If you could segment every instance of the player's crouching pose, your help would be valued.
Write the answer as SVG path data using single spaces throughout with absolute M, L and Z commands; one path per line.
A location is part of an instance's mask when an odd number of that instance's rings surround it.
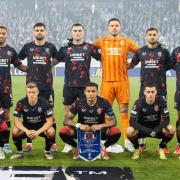
M 106 150 L 106 148 L 116 143 L 119 139 L 121 135 L 120 130 L 116 125 L 116 120 L 115 115 L 109 102 L 101 97 L 98 96 L 98 86 L 96 83 L 90 82 L 86 84 L 84 92 L 85 93 L 85 97 L 80 98 L 75 101 L 67 114 L 65 118 L 64 124 L 65 126 L 60 129 L 60 133 L 59 134 L 61 138 L 65 143 L 69 144 L 75 148 L 74 156 L 73 159 L 77 159 L 78 157 L 78 153 L 77 144 L 75 140 L 77 137 L 77 132 L 76 128 L 79 128 L 84 131 L 96 131 L 100 130 L 101 132 L 101 138 L 102 140 L 106 140 L 103 146 L 102 145 L 102 150 L 101 154 L 103 159 L 108 160 L 109 156 Z M 73 120 L 76 115 L 77 113 L 78 115 L 77 125 Z M 105 114 L 108 118 L 108 122 L 105 123 Z
M 155 96 L 157 95 L 157 89 L 155 84 L 145 84 L 144 87 L 144 97 L 141 98 L 136 101 L 131 112 L 130 122 L 130 126 L 127 130 L 127 134 L 129 139 L 133 144 L 135 148 L 135 150 L 133 154 L 132 159 L 136 160 L 139 159 L 140 150 L 139 147 L 138 139 L 140 138 L 151 137 L 161 139 L 161 142 L 160 142 L 158 151 L 160 156 L 160 159 L 164 160 L 167 159 L 165 154 L 163 150 L 166 146 L 168 142 L 172 139 L 175 132 L 175 128 L 171 125 L 168 123 L 170 122 L 169 113 L 164 98 Z
M 22 143 L 22 139 L 28 138 L 33 139 L 34 139 L 38 136 L 44 137 L 45 139 L 45 144 L 44 157 L 49 160 L 53 159 L 53 157 L 50 152 L 51 145 L 53 144 L 55 137 L 55 129 L 52 127 L 53 123 L 53 114 L 49 103 L 44 98 L 38 97 L 39 91 L 36 83 L 32 82 L 31 82 L 27 84 L 26 89 L 27 96 L 22 99 L 18 101 L 14 114 L 15 119 L 14 119 L 13 140 L 15 145 L 17 149 L 17 154 L 11 156 L 11 159 L 15 159 L 23 157 Z M 21 120 L 21 116 L 22 118 L 24 120 Z

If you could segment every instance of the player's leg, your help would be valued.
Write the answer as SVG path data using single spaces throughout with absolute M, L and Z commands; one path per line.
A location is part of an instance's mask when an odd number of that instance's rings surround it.
M 77 132 L 75 128 L 71 128 L 67 126 L 62 126 L 64 127 L 60 128 L 59 135 L 63 142 L 70 145 L 71 146 L 75 148 L 74 155 L 73 159 L 77 159 L 78 157 L 77 142 L 76 143 L 75 138 L 77 138 Z
M 44 157 L 48 160 L 52 160 L 53 158 L 52 154 L 51 154 L 50 150 L 55 141 L 55 131 L 54 127 L 49 128 L 46 132 L 45 130 L 44 134 L 46 136 L 42 136 L 45 138 L 45 144 Z
M 10 114 L 10 109 L 12 106 L 13 105 L 12 100 L 12 94 L 10 93 L 5 93 L 2 95 L 1 104 L 2 102 L 2 106 L 5 112 L 5 122 L 6 122 L 8 126 L 8 130 L 6 131 L 4 135 L 6 138 L 6 140 L 4 144 L 4 149 L 5 153 L 12 153 L 12 151 L 9 144 L 10 134 L 11 125 Z
M 101 151 L 102 157 L 103 159 L 108 160 L 109 158 L 109 157 L 108 153 L 106 149 L 112 145 L 116 143 L 117 143 L 120 138 L 121 134 L 120 129 L 117 127 L 113 127 L 109 128 L 105 128 L 101 130 L 101 139 L 106 141 L 104 143 L 102 146 L 102 153 Z
M 128 127 L 127 130 L 127 136 L 129 140 L 130 140 L 133 145 L 135 149 L 133 154 L 132 159 L 135 160 L 139 159 L 139 155 L 141 151 L 140 151 L 138 139 L 141 138 L 141 134 L 140 136 L 139 131 L 132 127 Z
M 177 144 L 176 148 L 174 152 L 174 154 L 176 154 L 180 155 L 180 92 L 178 91 L 176 91 L 174 99 L 175 101 L 175 109 L 177 110 L 177 114 L 178 118 L 177 116 L 176 127 L 176 135 L 178 143 Z
M 11 156 L 10 159 L 16 159 L 21 158 L 25 155 L 23 155 L 22 140 L 23 139 L 27 138 L 26 134 L 22 131 L 21 131 L 15 127 L 14 126 L 12 133 L 12 137 L 15 147 L 16 145 L 17 150 L 17 154 Z
M 63 95 L 64 101 L 63 100 L 64 108 L 64 119 L 65 117 L 69 111 L 69 110 L 71 107 L 74 101 L 78 98 L 79 88 L 74 88 L 68 87 L 64 85 L 63 91 Z M 65 153 L 69 153 L 72 149 L 72 146 L 66 143 L 65 143 L 64 147 L 61 152 Z M 82 93 L 84 94 L 83 91 Z
M 129 87 L 129 81 L 127 80 L 128 81 L 116 82 L 115 84 L 115 88 L 116 96 L 118 103 L 120 114 L 121 123 L 123 136 L 124 136 L 124 149 L 128 151 L 133 152 L 134 150 L 134 148 L 130 141 L 128 140 L 127 135 L 127 129 L 129 126 L 129 122 L 128 105 L 130 96 Z
M 165 129 L 164 127 L 161 133 L 160 131 L 159 135 L 158 133 L 156 137 L 161 139 L 161 141 L 159 145 L 159 151 L 160 159 L 165 160 L 167 159 L 163 149 L 166 148 L 167 145 L 169 141 L 171 141 L 175 133 L 175 129 L 174 126 L 170 125 L 168 125 Z
M 101 96 L 107 100 L 108 100 L 108 101 L 112 106 L 115 98 L 116 93 L 115 95 L 115 91 L 113 86 L 113 82 L 110 82 L 102 81 L 101 88 Z M 110 146 L 106 149 L 108 151 L 106 152 L 115 153 L 120 153 L 124 152 L 124 148 L 120 145 L 118 144 L 114 144 Z M 107 116 L 105 119 L 106 123 L 107 121 Z
M 3 135 L 7 133 L 8 128 L 7 124 L 4 120 L 4 112 L 1 108 L 0 113 L 0 159 L 5 159 L 4 146 L 4 145 L 6 141 L 6 137 Z

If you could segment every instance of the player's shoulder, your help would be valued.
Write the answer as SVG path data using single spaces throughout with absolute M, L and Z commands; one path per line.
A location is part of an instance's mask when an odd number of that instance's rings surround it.
M 45 106 L 49 105 L 49 103 L 46 99 L 42 97 L 38 97 L 39 104 L 43 106 Z
M 7 43 L 5 47 L 8 51 L 12 52 L 16 52 L 15 48 L 11 46 L 8 44 Z
M 165 97 L 163 96 L 156 96 L 156 102 L 160 104 L 166 104 L 167 102 Z
M 173 50 L 172 54 L 179 54 L 180 52 L 180 46 L 177 47 Z
M 28 97 L 24 97 L 22 98 L 16 102 L 18 103 L 16 104 L 21 104 L 26 105 L 28 101 L 27 98 Z
M 45 45 L 50 47 L 54 47 L 56 46 L 52 43 L 48 41 L 47 42 L 46 40 Z

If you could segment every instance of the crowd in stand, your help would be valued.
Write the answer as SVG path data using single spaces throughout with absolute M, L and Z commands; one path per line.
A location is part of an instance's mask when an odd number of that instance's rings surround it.
M 13 46 L 18 50 L 20 49 L 25 42 L 29 41 L 33 38 L 32 35 L 33 25 L 37 22 L 42 22 L 46 24 L 48 33 L 48 40 L 54 43 L 58 47 L 60 46 L 63 40 L 69 37 L 68 30 L 72 24 L 78 22 L 83 24 L 86 29 L 86 41 L 92 41 L 98 37 L 107 33 L 106 30 L 107 20 L 113 17 L 116 17 L 120 19 L 122 23 L 122 34 L 131 39 L 141 46 L 145 45 L 145 33 L 146 29 L 152 26 L 157 28 L 161 35 L 161 40 L 167 42 L 170 51 L 179 44 L 180 34 L 180 30 L 178 25 L 180 21 L 179 1 L 177 0 L 172 1 L 166 0 L 161 0 L 157 1 L 151 0 L 148 1 L 144 0 L 138 0 L 134 1 L 130 0 L 121 0 L 123 1 L 113 0 L 98 1 L 92 0 L 88 1 L 78 0 L 67 0 L 69 1 L 61 0 L 34 0 L 30 1 L 20 0 L 5 0 L 0 2 L 0 24 L 7 26 L 9 31 L 9 44 Z

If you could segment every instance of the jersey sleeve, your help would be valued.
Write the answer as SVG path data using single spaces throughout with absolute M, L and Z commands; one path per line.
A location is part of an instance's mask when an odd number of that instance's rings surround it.
M 109 117 L 115 116 L 115 112 L 114 114 L 112 107 L 109 102 L 105 100 L 104 103 L 104 107 L 106 115 Z
M 65 56 L 64 47 L 61 47 L 58 52 L 58 54 L 57 58 L 58 56 L 57 60 L 60 62 L 65 62 Z
M 98 38 L 100 39 L 96 39 L 93 44 L 97 47 L 100 48 L 101 48 L 102 44 L 102 38 Z
M 56 46 L 52 44 L 52 58 L 53 58 L 57 59 L 58 53 Z
M 140 61 L 140 59 L 139 52 L 136 52 L 133 57 L 131 61 L 131 65 L 132 64 L 136 66 Z
M 101 50 L 97 47 L 93 45 L 92 46 L 92 52 L 91 56 L 97 60 L 97 61 L 101 61 L 101 53 L 100 52 Z
M 174 67 L 176 63 L 175 59 L 171 58 L 170 54 L 168 50 L 165 50 L 165 60 L 167 68 L 165 69 L 168 70 L 174 68 Z
M 139 52 L 137 51 L 141 48 L 131 40 L 128 39 L 129 45 L 130 46 L 128 46 L 130 51 L 134 53 Z
M 18 59 L 18 56 L 16 51 L 14 49 L 13 52 L 13 56 L 12 54 L 11 64 L 15 65 L 13 66 L 16 67 L 17 67 L 22 64 Z
M 18 55 L 18 57 L 20 60 L 24 60 L 27 56 L 26 51 L 26 45 L 24 45 L 20 51 Z
M 169 112 L 167 108 L 167 106 L 166 99 L 165 101 L 162 97 L 160 101 L 161 109 L 161 120 L 160 125 L 159 125 L 153 130 L 157 133 L 158 133 L 169 124 L 170 121 Z
M 21 118 L 23 111 L 23 106 L 21 102 L 17 102 L 15 110 L 13 114 L 14 118 L 15 117 Z
M 44 109 L 45 118 L 47 119 L 48 118 L 53 117 L 53 112 L 49 103 L 47 101 L 46 107 Z

